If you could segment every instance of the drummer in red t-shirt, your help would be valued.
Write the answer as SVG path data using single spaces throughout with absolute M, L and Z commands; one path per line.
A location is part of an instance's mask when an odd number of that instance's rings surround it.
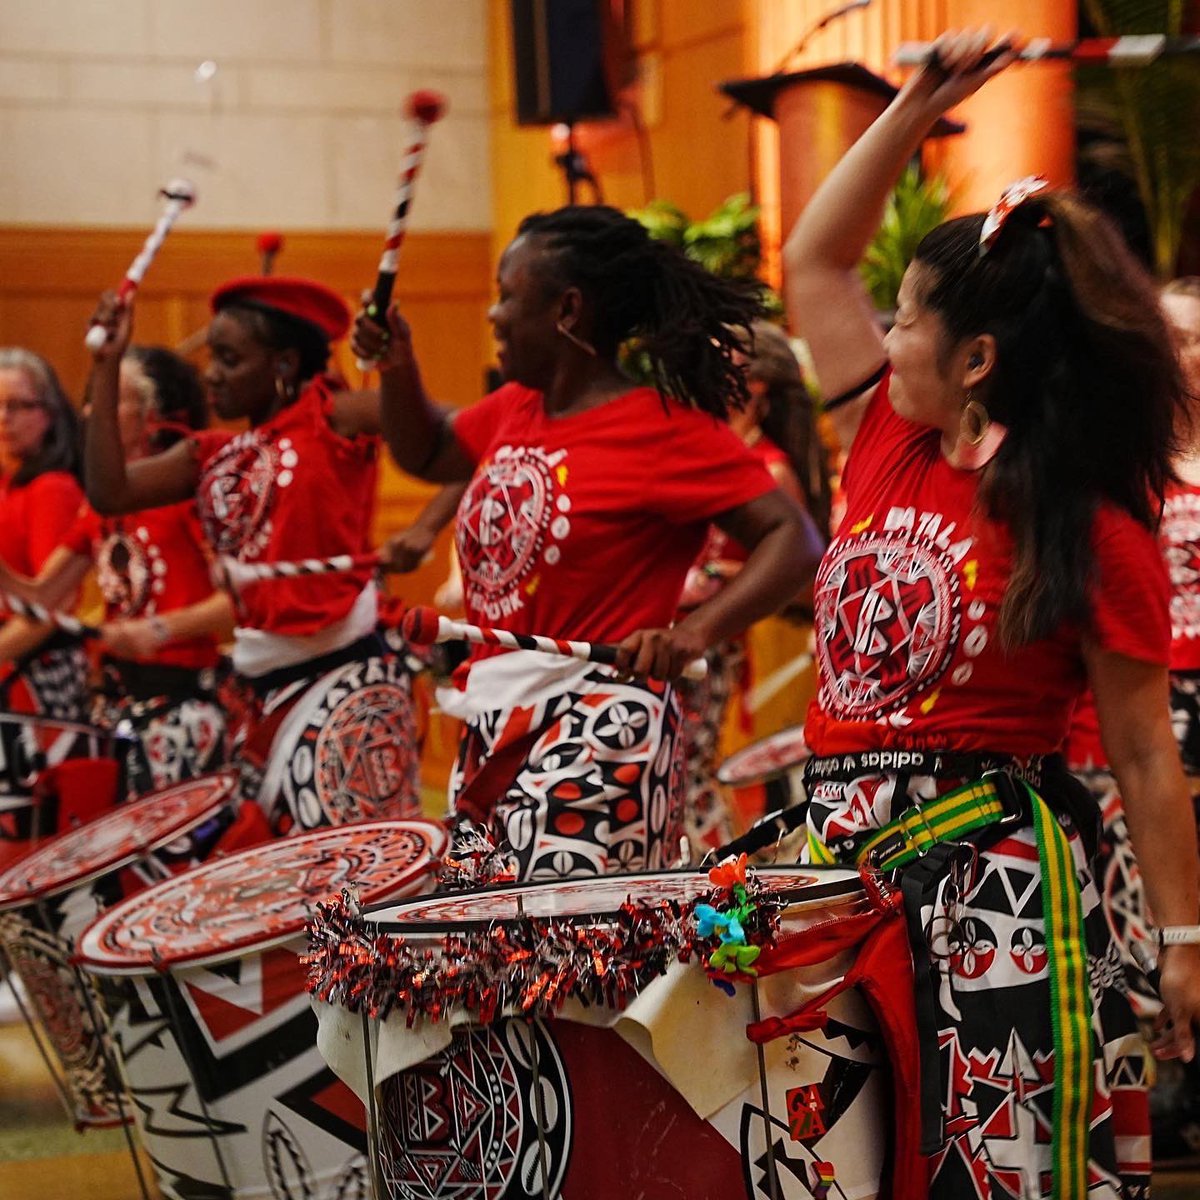
M 1105 219 L 1077 198 L 1028 179 L 1009 189 L 990 213 L 952 219 L 923 239 L 901 285 L 895 324 L 883 342 L 856 269 L 892 185 L 936 120 L 1013 61 L 1013 50 L 978 32 L 939 38 L 935 60 L 920 70 L 822 183 L 791 233 L 784 253 L 789 317 L 808 345 L 849 456 L 843 479 L 847 510 L 818 572 L 814 592 L 820 692 L 807 721 L 808 858 L 819 862 L 866 862 L 899 877 L 913 935 L 923 1056 L 922 1089 L 932 1200 L 1103 1194 L 1127 1200 L 1148 1190 L 1144 1059 L 1084 845 L 1095 826 L 1095 808 L 1058 757 L 1076 698 L 1090 684 L 1163 941 L 1158 953 L 1164 1011 L 1155 1052 L 1191 1058 L 1200 1003 L 1200 935 L 1195 826 L 1164 703 L 1170 634 L 1165 576 L 1154 533 L 1183 388 L 1152 283 Z
M 52 366 L 37 354 L 21 347 L 0 348 L 0 561 L 16 574 L 29 576 L 39 572 L 73 520 L 83 497 L 78 477 L 79 458 L 77 418 Z M 79 640 L 47 623 L 20 616 L 12 616 L 0 625 L 0 708 L 77 720 L 87 716 L 87 660 Z
M 138 747 L 130 754 L 127 787 L 134 796 L 197 776 L 226 762 L 225 717 L 214 692 L 219 639 L 233 627 L 229 597 L 214 588 L 194 500 L 181 503 L 142 511 L 131 517 L 103 518 L 85 503 L 34 581 L 0 571 L 3 586 L 51 609 L 63 608 L 94 564 L 104 599 L 102 700 L 97 719 L 108 728 L 126 721 L 138 736 Z M 162 347 L 131 347 L 120 364 L 118 415 L 123 451 L 130 463 L 174 444 L 181 436 L 208 424 L 203 390 L 194 367 Z
M 378 395 L 340 390 L 325 372 L 332 344 L 346 333 L 350 317 L 342 298 L 316 282 L 278 277 L 254 277 L 227 282 L 213 294 L 205 380 L 214 410 L 221 419 L 248 419 L 245 433 L 203 432 L 162 453 L 124 466 L 116 417 L 118 361 L 131 333 L 132 310 L 109 293 L 102 298 L 94 319 L 109 330 L 109 340 L 96 355 L 86 461 L 89 499 L 104 514 L 126 513 L 195 497 L 205 537 L 215 555 L 251 564 L 366 553 L 375 499 L 379 438 Z M 242 588 L 233 655 L 234 670 L 253 695 L 251 719 L 237 752 L 246 798 L 256 798 L 277 833 L 368 818 L 411 814 L 418 809 L 416 745 L 408 668 L 379 638 L 377 590 L 369 569 L 345 573 L 261 581 Z
M 527 218 L 499 262 L 499 298 L 490 311 L 505 384 L 477 405 L 447 421 L 424 393 L 407 327 L 393 308 L 388 315 L 390 337 L 364 315 L 358 319 L 355 348 L 363 357 L 380 359 L 385 433 L 401 467 L 431 481 L 471 480 L 458 510 L 457 543 L 469 619 L 519 632 L 623 644 L 628 673 L 529 651 L 475 653 L 457 695 L 439 695 L 443 707 L 466 718 L 466 729 L 450 791 L 455 812 L 480 822 L 512 850 L 523 879 L 662 868 L 679 854 L 683 785 L 678 702 L 669 682 L 688 662 L 789 600 L 809 576 L 819 543 L 813 528 L 724 423 L 727 401 L 746 402 L 745 375 L 733 358 L 759 304 L 748 288 L 719 280 L 612 208 L 568 208 Z M 719 596 L 671 626 L 685 576 L 712 520 L 749 549 L 747 565 Z M 616 361 L 620 346 L 635 335 L 659 388 L 635 386 Z

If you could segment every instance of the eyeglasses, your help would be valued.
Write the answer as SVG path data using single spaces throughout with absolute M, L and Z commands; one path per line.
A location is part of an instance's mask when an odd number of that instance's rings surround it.
M 18 415 L 42 409 L 43 405 L 41 401 L 34 399 L 25 399 L 19 398 L 0 402 L 0 416 L 10 413 Z

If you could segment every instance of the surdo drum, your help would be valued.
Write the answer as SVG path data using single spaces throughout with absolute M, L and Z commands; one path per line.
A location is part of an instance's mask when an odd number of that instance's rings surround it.
M 82 967 L 125 1000 L 111 1028 L 161 1194 L 171 1200 L 217 1195 L 232 1200 L 308 1200 L 313 1197 L 369 1200 L 365 1155 L 365 1119 L 361 1103 L 326 1067 L 316 1049 L 316 1021 L 305 989 L 304 928 L 312 904 L 353 885 L 365 901 L 410 896 L 426 890 L 449 837 L 441 825 L 424 820 L 402 820 L 323 829 L 268 843 L 203 865 L 135 896 L 103 915 L 81 936 L 78 953 Z
M 861 995 L 850 989 L 831 1001 L 825 1026 L 765 1040 L 761 1069 L 746 1031 L 753 1021 L 789 1014 L 840 979 L 847 961 L 844 955 L 810 968 L 790 969 L 739 987 L 733 998 L 712 985 L 700 966 L 675 964 L 620 1012 L 571 1001 L 551 1020 L 500 1019 L 489 1025 L 459 1023 L 435 1055 L 410 1066 L 436 1025 L 421 1017 L 410 1031 L 402 1010 L 375 1028 L 373 1066 L 377 1104 L 379 1174 L 385 1200 L 609 1200 L 616 1196 L 678 1197 L 684 1200 L 812 1200 L 814 1195 L 860 1199 L 877 1196 L 888 1143 L 883 1124 L 892 1099 L 878 1027 Z M 611 922 L 626 899 L 696 901 L 712 890 L 705 873 L 678 871 L 505 887 L 364 908 L 368 928 L 413 945 L 537 917 L 579 923 Z M 859 875 L 842 869 L 779 867 L 759 870 L 759 880 L 788 899 L 779 942 L 835 918 L 854 915 L 866 901 Z M 322 1015 L 322 1046 L 332 1047 L 331 1028 L 354 1029 L 343 1009 Z
M 716 780 L 730 792 L 731 807 L 738 825 L 744 830 L 765 815 L 802 802 L 805 796 L 802 778 L 804 765 L 811 756 L 801 726 L 792 726 L 757 740 L 732 754 L 717 767 Z
M 51 839 L 0 874 L 0 940 L 29 997 L 29 1004 L 61 1073 L 59 1083 L 77 1126 L 108 1125 L 129 1120 L 129 1108 L 114 1077 L 98 999 L 72 965 L 79 935 L 97 914 L 129 892 L 164 876 L 181 861 L 190 864 L 204 856 L 232 820 L 236 777 L 227 772 L 192 780 L 115 809 L 76 830 Z

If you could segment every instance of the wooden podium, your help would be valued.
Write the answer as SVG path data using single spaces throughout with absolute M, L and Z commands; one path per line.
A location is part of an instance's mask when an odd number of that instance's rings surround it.
M 895 96 L 898 89 L 859 63 L 845 62 L 809 70 L 724 82 L 718 90 L 757 114 L 773 119 L 778 124 L 780 141 L 780 187 L 781 227 L 785 236 L 822 179 Z M 962 133 L 966 126 L 942 117 L 929 136 L 940 137 Z

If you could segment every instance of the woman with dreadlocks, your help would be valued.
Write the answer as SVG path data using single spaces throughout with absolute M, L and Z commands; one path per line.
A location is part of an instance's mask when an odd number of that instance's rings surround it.
M 727 401 L 746 402 L 748 385 L 735 357 L 759 306 L 749 289 L 717 279 L 613 208 L 570 207 L 526 218 L 499 262 L 499 297 L 489 312 L 505 384 L 474 407 L 447 421 L 423 391 L 408 328 L 393 308 L 385 331 L 363 315 L 356 326 L 355 351 L 379 362 L 385 435 L 402 468 L 439 483 L 471 479 L 458 512 L 457 542 L 469 619 L 525 632 L 622 644 L 622 671 L 528 652 L 477 652 L 463 670 L 458 693 L 441 701 L 467 720 L 450 794 L 455 813 L 485 826 L 514 856 L 521 879 L 661 868 L 678 854 L 683 785 L 678 704 L 670 682 L 690 660 L 790 599 L 810 575 L 820 545 L 812 526 L 724 424 Z M 712 520 L 750 551 L 746 567 L 720 595 L 671 627 L 677 596 Z M 621 370 L 617 353 L 634 338 L 651 366 L 658 389 L 638 386 Z
M 1200 1000 L 1200 966 L 1195 825 L 1167 713 L 1169 628 L 1166 576 L 1155 539 L 1182 393 L 1178 367 L 1152 284 L 1108 221 L 1080 199 L 1029 178 L 1009 188 L 990 212 L 949 220 L 923 239 L 902 281 L 895 325 L 883 340 L 855 270 L 893 183 L 938 118 L 1014 61 L 1013 41 L 991 48 L 987 32 L 950 35 L 822 183 L 791 233 L 784 256 L 792 326 L 806 339 L 849 456 L 843 477 L 847 511 L 820 566 L 814 589 L 820 690 L 807 722 L 808 857 L 814 861 L 870 864 L 899 880 L 913 937 L 922 1056 L 920 1094 L 931 1200 L 1074 1197 L 1134 1200 L 1149 1193 L 1144 1058 L 1089 862 L 1098 813 L 1058 756 L 1077 697 L 1090 684 L 1109 761 L 1119 782 L 1156 921 L 1162 1005 L 1155 1053 L 1191 1059 Z

